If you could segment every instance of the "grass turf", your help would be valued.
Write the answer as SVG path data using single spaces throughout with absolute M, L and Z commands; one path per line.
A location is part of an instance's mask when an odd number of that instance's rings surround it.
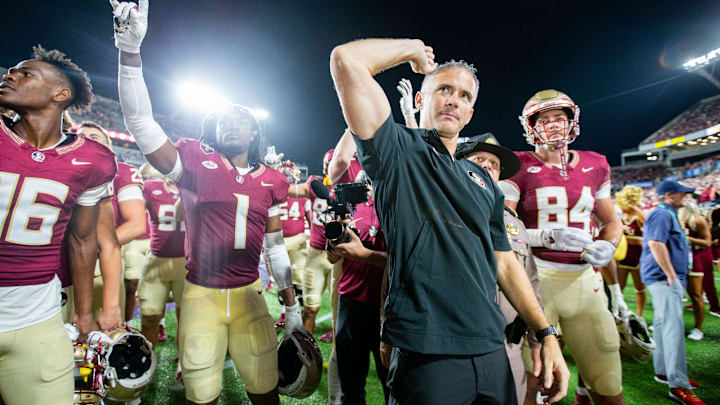
M 705 337 L 701 342 L 686 340 L 689 376 L 701 383 L 701 387 L 695 392 L 708 404 L 720 404 L 720 318 L 706 314 L 703 330 Z M 159 344 L 157 349 L 158 359 L 158 368 L 151 384 L 142 396 L 143 404 L 152 405 L 166 405 L 185 404 L 184 387 L 174 381 L 175 366 L 174 357 L 177 353 L 175 345 L 176 320 L 174 311 L 168 311 L 166 315 L 166 325 L 169 337 L 168 341 Z M 667 386 L 653 381 L 653 369 L 651 360 L 645 365 L 623 362 L 623 384 L 626 403 L 634 405 L 670 403 Z M 223 389 L 218 403 L 226 405 L 250 404 L 241 379 L 227 356 L 223 377 Z M 327 404 L 327 374 L 323 373 L 320 385 L 314 395 L 302 400 L 286 397 L 281 398 L 282 404 L 310 404 L 314 405 Z M 374 363 L 370 355 L 370 369 L 366 387 L 368 404 L 384 404 L 382 390 L 374 369 Z M 571 355 L 565 350 L 566 359 L 572 375 L 567 397 L 559 403 L 565 405 L 572 404 L 577 380 L 577 371 Z M 275 319 L 279 316 L 281 308 L 277 300 L 277 295 L 274 291 L 265 294 L 269 309 Z M 625 290 L 625 299 L 631 310 L 635 310 L 635 296 L 631 278 L 628 276 L 628 285 Z M 331 320 L 327 319 L 316 326 L 315 338 L 331 330 Z M 325 294 L 318 318 L 331 312 L 328 294 Z M 332 345 L 328 343 L 318 342 L 326 363 L 329 357 Z M 653 315 L 650 293 L 644 314 L 645 319 L 651 324 Z M 684 311 L 684 318 L 687 332 L 693 327 L 692 311 Z M 132 322 L 134 327 L 139 327 L 139 320 L 135 318 Z M 106 400 L 107 404 L 117 404 Z M 720 290 L 720 282 L 716 284 Z

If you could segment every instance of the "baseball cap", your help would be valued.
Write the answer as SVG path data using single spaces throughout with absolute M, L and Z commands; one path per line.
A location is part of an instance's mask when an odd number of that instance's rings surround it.
M 676 181 L 670 180 L 665 180 L 657 185 L 656 190 L 659 197 L 667 193 L 681 192 L 686 193 L 690 193 L 694 192 L 694 188 L 684 186 Z
M 517 155 L 509 149 L 501 146 L 492 133 L 487 133 L 475 136 L 470 138 L 469 142 L 475 142 L 475 144 L 467 154 L 482 151 L 491 153 L 498 157 L 500 161 L 500 180 L 510 178 L 520 170 L 521 163 Z

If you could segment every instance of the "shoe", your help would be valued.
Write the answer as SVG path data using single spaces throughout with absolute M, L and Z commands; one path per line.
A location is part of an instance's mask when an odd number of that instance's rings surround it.
M 277 329 L 283 329 L 285 326 L 286 319 L 285 317 L 285 313 L 282 313 L 280 317 L 275 323 L 276 330 Z
M 574 403 L 574 405 L 592 405 L 592 403 L 590 397 L 586 395 L 582 395 L 576 392 Z
M 672 388 L 669 392 L 670 398 L 681 404 L 694 405 L 705 405 L 705 403 L 697 396 L 693 390 L 688 389 L 676 388 Z
M 704 336 L 703 332 L 695 328 L 694 327 L 688 335 L 687 338 L 693 340 L 698 341 L 702 340 Z
M 325 334 L 319 337 L 318 340 L 322 342 L 329 343 L 333 342 L 334 338 L 334 334 L 333 331 L 330 331 Z
M 654 379 L 656 381 L 663 384 L 668 384 L 667 377 L 668 376 L 657 374 L 655 374 Z M 693 389 L 697 388 L 701 385 L 696 381 L 692 379 L 688 378 L 688 381 Z
M 164 342 L 168 340 L 168 337 L 165 326 L 161 324 L 159 325 L 158 342 Z
M 720 310 L 712 310 L 708 311 L 710 315 L 717 317 L 720 317 Z

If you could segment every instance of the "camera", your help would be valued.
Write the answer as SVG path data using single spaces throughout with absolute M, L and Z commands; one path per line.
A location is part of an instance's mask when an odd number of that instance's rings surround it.
M 311 187 L 314 193 L 320 198 L 327 200 L 328 204 L 328 208 L 325 213 L 333 218 L 332 220 L 325 222 L 325 235 L 328 240 L 335 244 L 346 243 L 351 240 L 350 236 L 347 232 L 347 228 L 342 221 L 346 219 L 351 219 L 356 204 L 368 202 L 368 186 L 366 182 L 358 183 L 346 183 L 336 185 L 334 189 L 336 199 L 331 198 L 329 192 L 320 181 L 315 180 L 311 182 Z

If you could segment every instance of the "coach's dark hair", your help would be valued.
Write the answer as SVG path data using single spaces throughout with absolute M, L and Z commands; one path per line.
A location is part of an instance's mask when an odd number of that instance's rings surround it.
M 94 101 L 94 96 L 91 83 L 87 74 L 61 52 L 55 49 L 49 50 L 44 49 L 41 45 L 33 46 L 33 59 L 50 64 L 67 79 L 70 85 L 71 95 L 66 108 L 68 108 L 75 112 L 83 112 L 88 111 L 90 106 Z
M 256 133 L 248 148 L 248 162 L 262 163 L 264 155 L 263 151 L 266 147 L 264 138 L 261 131 L 260 126 L 255 116 L 250 113 L 253 120 L 253 129 Z M 223 112 L 213 112 L 206 117 L 202 124 L 201 136 L 200 141 L 216 149 L 219 149 L 217 143 L 217 133 L 216 131 L 218 119 L 222 116 Z M 238 108 L 245 112 L 249 112 L 246 108 L 234 105 L 230 109 Z

